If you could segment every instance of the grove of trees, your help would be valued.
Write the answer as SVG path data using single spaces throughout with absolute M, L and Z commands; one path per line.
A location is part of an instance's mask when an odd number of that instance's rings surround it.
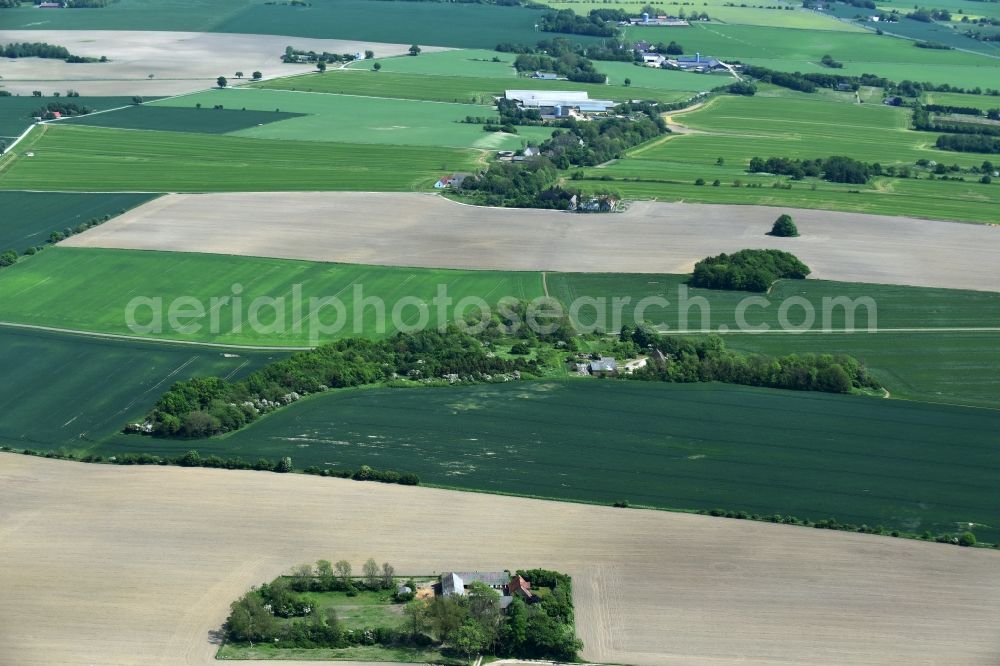
M 725 253 L 701 260 L 695 264 L 693 275 L 689 284 L 700 288 L 766 292 L 774 282 L 780 279 L 803 279 L 811 272 L 809 268 L 792 254 L 777 250 L 763 250 L 749 249 L 730 254 Z

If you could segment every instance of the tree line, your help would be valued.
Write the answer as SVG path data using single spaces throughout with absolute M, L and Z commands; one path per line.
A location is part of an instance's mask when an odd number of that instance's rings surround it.
M 968 152 L 992 154 L 1000 153 L 1000 137 L 994 137 L 981 134 L 947 134 L 938 136 L 935 145 L 938 149 L 961 152 Z
M 348 338 L 268 364 L 237 382 L 214 377 L 201 377 L 175 383 L 160 399 L 142 424 L 131 424 L 125 430 L 163 437 L 199 438 L 236 430 L 267 413 L 298 400 L 302 396 L 335 388 L 350 387 L 396 380 L 439 381 L 446 375 L 458 375 L 462 381 L 486 381 L 515 373 L 537 371 L 537 362 L 524 359 L 506 360 L 493 355 L 479 339 L 452 327 L 445 331 L 427 330 L 414 333 L 399 333 L 386 340 L 375 341 L 364 338 Z
M 804 279 L 811 271 L 806 265 L 793 255 L 784 251 L 769 249 L 765 250 L 747 249 L 731 254 L 724 253 L 698 261 L 695 265 L 690 285 L 701 288 L 761 292 L 766 292 L 774 282 L 780 279 Z
M 844 156 L 833 156 L 828 158 L 807 159 L 803 160 L 793 158 L 773 157 L 765 159 L 758 157 L 752 157 L 747 170 L 752 173 L 766 173 L 791 176 L 793 180 L 800 180 L 805 177 L 821 177 L 830 182 L 860 184 L 867 183 L 870 177 L 884 174 L 880 163 L 869 164 Z
M 625 377 L 632 380 L 688 383 L 716 381 L 733 384 L 791 390 L 839 393 L 848 393 L 856 389 L 880 389 L 880 385 L 870 374 L 866 367 L 854 357 L 841 354 L 808 354 L 774 357 L 744 354 L 727 349 L 723 340 L 717 335 L 704 338 L 685 338 L 673 336 L 662 336 L 648 326 L 623 326 L 620 335 L 622 339 L 634 342 L 639 349 L 658 349 L 666 359 L 661 363 L 652 363 Z

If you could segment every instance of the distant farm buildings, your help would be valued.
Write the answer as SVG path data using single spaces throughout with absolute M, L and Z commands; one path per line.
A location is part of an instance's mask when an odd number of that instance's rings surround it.
M 642 16 L 629 18 L 625 25 L 642 26 L 679 27 L 683 27 L 691 25 L 687 20 L 676 17 L 671 17 L 664 15 L 652 17 L 647 13 L 643 13 Z
M 683 55 L 665 59 L 665 66 L 671 68 L 692 72 L 708 73 L 720 71 L 728 71 L 727 67 L 714 57 L 706 56 L 697 53 L 693 56 L 687 56 Z
M 506 99 L 516 101 L 519 107 L 523 109 L 537 109 L 542 117 L 551 118 L 561 118 L 573 116 L 583 116 L 596 113 L 605 113 L 616 105 L 615 101 L 605 100 L 590 100 L 587 92 L 571 91 L 525 90 L 506 90 L 505 95 Z
M 434 187 L 437 189 L 442 189 L 450 187 L 456 188 L 461 186 L 468 174 L 460 173 L 456 173 L 441 178 L 435 183 Z

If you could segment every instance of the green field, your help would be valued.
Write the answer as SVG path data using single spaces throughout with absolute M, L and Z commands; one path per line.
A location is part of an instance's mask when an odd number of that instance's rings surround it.
M 106 110 L 132 104 L 131 97 L 82 97 L 72 99 L 49 97 L 15 96 L 0 96 L 0 140 L 13 138 L 18 136 L 34 123 L 33 112 L 55 101 L 66 101 L 97 110 Z M 0 89 L 2 89 L 2 78 L 0 78 Z
M 924 103 L 957 106 L 972 107 L 980 109 L 984 111 L 1000 108 L 1000 96 L 994 96 L 976 95 L 953 93 L 929 92 L 924 94 L 923 99 Z
M 842 155 L 885 165 L 913 165 L 920 158 L 967 167 L 981 165 L 984 155 L 941 151 L 930 147 L 938 134 L 908 130 L 909 111 L 877 104 L 850 104 L 821 97 L 792 96 L 718 97 L 696 111 L 674 115 L 674 121 L 698 131 L 691 134 L 668 137 L 634 149 L 627 157 L 608 166 L 584 171 L 592 188 L 611 187 L 628 197 L 705 202 L 779 205 L 985 222 L 995 221 L 994 207 L 1000 203 L 1000 186 L 980 184 L 977 176 L 965 174 L 965 182 L 918 179 L 876 178 L 864 186 L 809 180 L 792 183 L 791 190 L 773 189 L 772 184 L 789 179 L 745 172 L 751 157 L 786 157 L 804 159 Z M 735 180 L 763 185 L 761 189 L 733 188 Z M 704 187 L 693 184 L 700 177 L 707 183 Z M 600 179 L 613 179 L 613 186 Z M 715 163 L 722 156 L 725 165 Z M 719 179 L 720 187 L 710 185 Z
M 541 12 L 524 8 L 474 4 L 387 2 L 368 0 L 311 0 L 303 8 L 257 0 L 220 0 L 209 3 L 186 0 L 120 0 L 98 11 L 51 11 L 41 20 L 37 9 L 29 5 L 19 9 L 4 10 L 5 29 L 148 30 L 266 34 L 306 37 L 473 48 L 491 48 L 503 41 L 532 43 L 540 39 L 534 28 Z
M 234 136 L 45 125 L 31 135 L 18 147 L 35 152 L 33 157 L 7 155 L 0 163 L 0 189 L 23 189 L 85 191 L 163 191 L 186 192 L 221 191 L 280 191 L 329 190 L 402 191 L 429 188 L 442 172 L 473 170 L 478 153 L 456 149 L 255 139 Z
M 211 115 L 219 112 L 210 108 L 220 104 L 227 109 L 248 109 L 247 114 L 277 109 L 295 112 L 295 117 L 262 124 L 246 124 L 231 131 L 235 135 L 250 138 L 385 144 L 405 146 L 439 146 L 487 149 L 521 149 L 524 136 L 483 131 L 481 124 L 461 123 L 469 116 L 499 119 L 494 106 L 459 104 L 340 95 L 245 88 L 235 88 L 200 93 L 163 101 L 157 106 L 159 110 Z M 527 131 L 526 136 L 548 136 L 550 132 L 543 129 L 538 132 Z M 230 111 L 237 119 L 244 111 Z M 210 109 L 192 109 L 197 104 Z M 322 76 L 336 76 L 332 71 Z
M 514 54 L 482 50 L 456 50 L 422 55 L 416 58 L 405 56 L 381 59 L 356 61 L 347 68 L 356 71 L 370 71 L 374 61 L 381 65 L 380 76 L 389 73 L 478 79 L 475 83 L 465 82 L 463 88 L 491 86 L 492 94 L 502 93 L 501 81 L 486 82 L 481 79 L 506 79 L 502 87 L 512 87 L 511 81 L 518 81 L 517 87 L 521 88 L 533 85 L 552 86 L 576 86 L 580 84 L 569 82 L 555 83 L 528 79 L 525 86 L 525 77 L 519 77 L 513 68 Z M 626 95 L 620 99 L 632 99 L 630 95 L 617 87 L 623 87 L 625 78 L 631 79 L 631 85 L 638 89 L 696 92 L 710 89 L 728 82 L 729 76 L 711 76 L 637 66 L 630 62 L 594 61 L 595 68 L 608 76 L 608 84 L 615 87 L 615 95 Z M 605 86 L 598 86 L 596 90 L 606 90 Z M 492 58 L 499 58 L 502 62 L 494 62 Z M 587 88 L 596 96 L 593 88 Z M 394 93 L 387 96 L 401 96 Z
M 50 233 L 72 227 L 106 215 L 116 215 L 150 200 L 153 195 L 141 194 L 82 194 L 0 191 L 0 211 L 5 211 L 0 221 L 0 249 L 16 249 L 20 253 L 29 247 L 41 245 L 47 241 Z
M 747 3 L 736 4 L 727 0 L 692 2 L 685 6 L 676 6 L 680 3 L 672 3 L 668 5 L 654 5 L 664 8 L 672 15 L 706 12 L 713 21 L 729 24 L 745 25 L 778 26 L 783 28 L 800 29 L 859 31 L 858 27 L 835 20 L 818 13 L 802 10 L 799 4 L 780 2 L 766 3 L 766 7 Z M 640 17 L 646 2 L 631 2 L 584 0 L 544 0 L 544 4 L 548 5 L 558 10 L 573 9 L 577 14 L 585 15 L 593 9 L 622 9 L 630 12 L 631 16 Z M 685 28 L 671 28 L 676 32 L 683 36 Z
M 60 121 L 60 125 L 81 125 L 111 128 L 216 134 L 231 133 L 261 125 L 297 118 L 301 114 L 261 109 L 232 109 L 196 108 L 194 101 L 189 105 L 180 104 L 184 98 L 170 100 L 175 103 L 161 106 L 151 104 L 133 105 L 113 112 L 84 115 Z
M 212 255 L 55 247 L 0 273 L 0 298 L 4 303 L 5 321 L 105 333 L 134 334 L 125 321 L 125 308 L 134 296 L 162 297 L 163 330 L 152 337 L 232 344 L 302 346 L 310 344 L 308 318 L 293 314 L 292 285 L 301 284 L 305 316 L 309 297 L 336 296 L 344 302 L 346 323 L 341 330 L 322 335 L 322 340 L 359 334 L 379 336 L 394 332 L 391 309 L 400 297 L 413 296 L 426 303 L 436 294 L 436 285 L 445 283 L 454 302 L 466 296 L 480 296 L 492 304 L 505 295 L 527 300 L 542 295 L 540 274 L 393 268 Z M 734 332 L 725 338 L 731 347 L 779 355 L 795 352 L 847 352 L 864 361 L 895 396 L 929 401 L 1000 407 L 1000 332 L 891 332 L 900 328 L 988 328 L 1000 325 L 1000 296 L 994 293 L 843 283 L 810 280 L 778 283 L 769 297 L 776 303 L 791 295 L 805 297 L 818 311 L 813 331 L 803 335 L 780 333 L 751 335 Z M 679 290 L 686 275 L 548 274 L 549 293 L 567 306 L 576 298 L 630 297 L 633 303 L 652 295 L 667 298 L 671 305 L 665 310 L 654 306 L 645 311 L 645 320 L 670 330 L 703 330 L 700 307 L 689 308 L 686 322 L 681 320 Z M 212 297 L 230 296 L 235 282 L 243 286 L 243 326 L 234 332 L 232 306 L 221 307 L 215 334 L 205 318 L 201 330 L 184 334 L 168 326 L 168 305 L 179 296 L 193 296 L 210 309 Z M 836 296 L 871 297 L 876 303 L 878 333 L 823 334 L 822 299 Z M 739 330 L 733 313 L 744 293 L 691 289 L 688 296 L 705 298 L 711 304 L 707 330 Z M 274 330 L 272 309 L 265 309 L 258 318 L 265 326 L 255 332 L 247 318 L 250 302 L 258 296 L 285 297 L 285 330 Z M 375 309 L 367 306 L 359 318 L 355 313 L 354 284 L 362 285 L 364 297 L 378 296 L 387 302 L 385 326 L 377 326 Z M 747 322 L 778 328 L 776 308 L 749 310 Z M 828 321 L 833 332 L 845 328 L 843 309 L 837 307 Z M 867 310 L 859 306 L 853 327 L 868 328 Z M 398 318 L 406 324 L 415 323 L 419 313 L 409 307 Z M 137 310 L 136 323 L 148 324 L 153 318 L 149 308 Z M 591 308 L 578 313 L 582 326 L 595 324 Z M 335 315 L 328 308 L 320 321 L 332 324 Z M 599 323 L 600 330 L 616 329 L 613 321 Z M 632 311 L 626 309 L 622 323 L 632 322 Z M 102 287 L 80 291 L 81 282 Z M 294 321 L 304 322 L 296 331 Z
M 854 32 L 827 30 L 790 30 L 777 26 L 722 25 L 710 23 L 693 25 L 680 34 L 673 28 L 628 28 L 628 39 L 643 39 L 654 42 L 676 40 L 691 54 L 696 51 L 725 60 L 736 60 L 782 71 L 833 71 L 820 64 L 821 56 L 829 54 L 845 65 L 835 73 L 848 75 L 875 74 L 898 81 L 908 79 L 967 87 L 995 87 L 1000 70 L 1000 62 L 987 56 L 954 50 L 946 51 L 915 48 L 911 41 L 876 34 L 870 31 Z
M 298 467 L 314 465 L 353 469 L 361 465 L 417 472 L 423 482 L 449 487 L 610 504 L 619 500 L 660 508 L 707 509 L 718 507 L 761 514 L 777 513 L 815 520 L 829 518 L 915 532 L 958 532 L 967 521 L 983 525 L 974 529 L 982 541 L 1000 540 L 1000 496 L 994 491 L 1000 456 L 996 443 L 1000 412 L 898 401 L 709 384 L 686 385 L 589 380 L 408 390 L 386 389 L 343 391 L 310 398 L 264 419 L 231 437 L 197 442 L 202 454 L 279 457 L 289 455 Z M 122 436 L 101 451 L 184 452 L 191 442 L 169 442 Z
M 237 351 L 227 358 L 220 349 L 210 350 L 178 345 L 97 339 L 0 327 L 0 364 L 4 369 L 4 380 L 0 386 L 0 445 L 47 450 L 78 450 L 120 431 L 127 421 L 144 416 L 172 382 L 198 376 L 211 375 L 239 377 L 280 355 Z
M 428 304 L 437 293 L 437 286 L 444 283 L 455 302 L 467 296 L 481 296 L 492 304 L 503 296 L 530 299 L 543 295 L 540 274 L 532 273 L 392 268 L 217 255 L 56 247 L 0 272 L 0 297 L 4 304 L 4 319 L 21 323 L 116 334 L 135 334 L 126 324 L 125 312 L 129 301 L 138 296 L 163 299 L 163 338 L 215 343 L 298 346 L 309 344 L 309 298 L 337 297 L 345 304 L 344 330 L 322 336 L 322 340 L 355 335 L 388 335 L 396 330 L 391 310 L 402 297 L 415 297 Z M 242 286 L 241 328 L 234 331 L 234 305 L 218 305 L 218 334 L 213 333 L 209 318 L 205 318 L 200 331 L 185 333 L 172 330 L 167 313 L 170 303 L 178 297 L 198 298 L 209 312 L 212 308 L 210 298 L 232 296 L 234 283 Z M 267 307 L 259 313 L 260 331 L 254 331 L 249 319 L 251 302 L 258 297 L 285 297 L 284 333 L 274 329 L 274 308 Z M 380 296 L 387 303 L 384 329 L 378 326 L 375 307 L 364 307 L 359 318 L 355 319 L 355 284 L 362 285 L 364 297 Z M 416 307 L 406 306 L 396 319 L 408 326 L 420 320 Z M 293 309 L 293 286 L 301 283 L 303 306 L 300 314 Z M 136 322 L 149 323 L 153 316 L 148 306 L 137 312 Z M 337 315 L 330 307 L 323 311 L 320 321 L 332 325 Z
M 677 89 L 601 84 L 585 84 L 566 81 L 548 81 L 521 77 L 507 80 L 496 77 L 473 77 L 421 74 L 405 74 L 392 72 L 348 69 L 274 80 L 252 85 L 262 88 L 311 92 L 318 92 L 474 104 L 491 104 L 495 97 L 502 96 L 507 89 L 535 90 L 587 91 L 592 99 L 609 99 L 617 101 L 644 99 L 674 102 L 690 98 L 692 93 Z M 689 87 L 698 90 L 722 85 L 725 81 L 719 77 L 679 73 L 662 72 L 664 81 L 682 81 L 681 88 Z M 625 64 L 632 69 L 641 69 Z

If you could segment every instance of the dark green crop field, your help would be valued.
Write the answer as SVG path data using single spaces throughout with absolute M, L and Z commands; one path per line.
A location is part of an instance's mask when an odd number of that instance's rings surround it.
M 131 97 L 81 97 L 72 99 L 49 97 L 15 96 L 0 96 L 0 139 L 8 139 L 18 136 L 33 123 L 33 112 L 55 101 L 74 103 L 81 106 L 85 106 L 94 110 L 107 110 L 131 104 Z
M 0 191 L 0 250 L 15 249 L 20 253 L 29 247 L 43 245 L 52 231 L 61 231 L 67 227 L 72 227 L 106 215 L 116 215 L 147 201 L 156 196 L 151 194 L 129 194 L 113 193 L 103 194 Z
M 178 345 L 98 339 L 0 327 L 0 359 L 4 380 L 0 385 L 0 443 L 17 448 L 77 450 L 120 431 L 128 420 L 143 417 L 172 382 L 203 375 L 241 377 L 279 354 L 237 351 L 224 355 L 227 350 L 196 348 Z
M 769 390 L 711 384 L 681 385 L 620 381 L 578 380 L 434 389 L 377 389 L 319 395 L 268 417 L 231 438 L 197 441 L 200 452 L 246 458 L 291 456 L 297 468 L 310 465 L 354 469 L 361 465 L 417 472 L 424 482 L 450 487 L 609 504 L 618 500 L 661 508 L 690 509 L 723 508 L 761 514 L 777 513 L 815 520 L 834 517 L 841 521 L 915 532 L 955 532 L 974 522 L 981 541 L 1000 539 L 1000 496 L 995 492 L 1000 456 L 996 443 L 1000 412 L 849 396 Z M 184 452 L 194 444 L 120 436 L 102 451 Z
M 473 48 L 491 48 L 503 41 L 531 43 L 539 39 L 534 28 L 540 17 L 541 11 L 517 7 L 500 7 L 491 5 L 426 2 L 377 2 L 369 0 L 310 0 L 306 6 L 295 7 L 284 3 L 266 3 L 262 0 L 222 0 L 210 3 L 187 0 L 121 0 L 99 10 L 49 12 L 40 23 L 38 11 L 30 5 L 4 11 L 4 27 L 8 29 L 155 30 L 262 34 Z
M 140 105 L 134 105 L 117 111 L 76 117 L 60 122 L 67 124 L 126 129 L 151 130 L 195 133 L 222 134 L 255 127 L 260 125 L 303 116 L 299 113 L 253 110 L 198 108 Z

